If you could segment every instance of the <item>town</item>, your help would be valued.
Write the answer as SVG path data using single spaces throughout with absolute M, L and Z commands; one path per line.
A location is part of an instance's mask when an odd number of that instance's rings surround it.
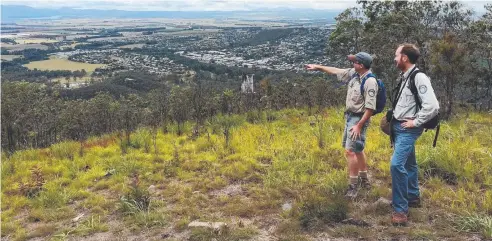
M 115 27 L 111 29 L 101 28 L 73 27 L 55 31 L 51 29 L 42 34 L 29 32 L 38 29 L 15 25 L 11 26 L 2 39 L 2 62 L 17 62 L 30 69 L 43 70 L 73 70 L 79 62 L 85 66 L 93 66 L 93 69 L 85 69 L 88 78 L 101 78 L 121 72 L 138 70 L 157 75 L 188 75 L 200 70 L 190 66 L 189 62 L 196 61 L 209 65 L 257 70 L 258 69 L 294 72 L 306 72 L 303 65 L 313 62 L 323 64 L 328 64 L 325 48 L 332 26 L 328 25 L 272 27 L 267 25 L 261 27 L 240 25 L 235 27 L 205 26 L 182 26 L 169 24 L 165 27 L 151 28 L 123 28 Z M 36 61 L 17 58 L 32 50 L 38 50 L 45 54 L 44 59 Z M 65 64 L 52 66 L 51 60 L 65 61 Z M 11 78 L 8 73 L 2 77 Z M 72 87 L 82 86 L 71 84 Z M 8 79 L 14 81 L 22 79 Z M 15 78 L 19 75 L 11 75 Z

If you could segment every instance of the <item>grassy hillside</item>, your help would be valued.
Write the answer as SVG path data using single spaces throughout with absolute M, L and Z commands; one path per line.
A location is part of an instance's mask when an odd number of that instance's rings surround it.
M 423 200 L 423 208 L 410 210 L 410 222 L 408 227 L 398 228 L 392 227 L 390 221 L 391 208 L 383 198 L 390 199 L 391 191 L 389 160 L 392 152 L 388 138 L 377 128 L 380 116 L 376 116 L 368 133 L 367 151 L 373 188 L 351 202 L 345 201 L 342 196 L 347 184 L 346 161 L 340 144 L 343 127 L 343 114 L 341 109 L 328 109 L 321 115 L 309 115 L 304 110 L 288 110 L 271 113 L 252 113 L 243 116 L 219 117 L 207 125 L 207 131 L 195 138 L 191 135 L 192 123 L 186 125 L 188 135 L 176 136 L 173 125 L 170 132 L 164 135 L 160 129 L 154 144 L 150 130 L 141 129 L 131 135 L 131 143 L 127 144 L 115 135 L 92 138 L 81 145 L 77 142 L 63 142 L 46 149 L 20 151 L 9 157 L 2 154 L 2 207 L 1 221 L 2 240 L 23 240 L 39 237 L 48 240 L 162 240 L 321 240 L 331 238 L 350 240 L 361 238 L 369 240 L 400 238 L 420 240 L 456 240 L 492 238 L 492 115 L 474 113 L 461 115 L 451 122 L 443 123 L 437 149 L 431 146 L 434 132 L 424 133 L 416 146 Z M 195 220 L 227 223 L 227 227 L 220 230 L 210 230 L 203 228 L 189 228 L 188 224 Z M 229 142 L 224 136 L 222 126 L 232 126 Z

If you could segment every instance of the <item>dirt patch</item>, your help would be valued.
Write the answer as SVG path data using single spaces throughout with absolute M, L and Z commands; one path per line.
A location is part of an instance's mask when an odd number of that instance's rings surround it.
M 228 185 L 228 186 L 224 188 L 219 190 L 215 190 L 211 192 L 211 195 L 216 196 L 222 196 L 224 195 L 229 196 L 233 196 L 242 195 L 244 192 L 242 185 L 238 184 L 234 184 L 232 185 Z

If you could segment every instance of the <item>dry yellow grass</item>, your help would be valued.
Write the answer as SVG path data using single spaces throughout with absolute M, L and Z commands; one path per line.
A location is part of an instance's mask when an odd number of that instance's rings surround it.
M 474 113 L 461 114 L 451 121 L 443 121 L 437 147 L 432 149 L 433 131 L 423 134 L 416 146 L 423 201 L 423 208 L 411 209 L 409 228 L 393 228 L 390 222 L 391 208 L 387 203 L 376 201 L 382 198 L 391 199 L 390 161 L 392 153 L 387 136 L 382 135 L 374 120 L 367 132 L 368 165 L 374 185 L 371 190 L 361 190 L 357 199 L 349 202 L 339 199 L 347 185 L 347 165 L 340 142 L 343 130 L 343 109 L 327 109 L 318 116 L 309 115 L 306 110 L 294 109 L 263 113 L 252 112 L 243 116 L 216 116 L 198 138 L 191 138 L 194 123 L 185 123 L 185 135 L 177 136 L 175 125 L 169 125 L 169 133 L 157 132 L 154 146 L 150 129 L 143 128 L 131 133 L 131 144 L 126 144 L 113 135 L 91 138 L 83 144 L 84 150 L 80 153 L 80 142 L 65 141 L 44 149 L 31 149 L 20 151 L 8 157 L 2 152 L 2 234 L 16 240 L 37 237 L 47 240 L 102 240 L 112 239 L 116 236 L 133 236 L 142 240 L 162 240 L 162 230 L 175 230 L 165 235 L 174 240 L 265 240 L 277 238 L 281 240 L 309 240 L 323 232 L 323 237 L 344 240 L 387 240 L 396 237 L 406 240 L 488 240 L 492 237 L 490 218 L 492 207 L 490 147 L 492 142 L 492 114 Z M 219 221 L 228 223 L 228 232 L 218 233 L 188 229 L 187 224 L 196 219 L 213 222 Z M 344 223 L 341 219 L 346 216 L 355 221 L 363 221 L 370 225 Z M 232 126 L 228 145 L 223 133 L 225 125 Z M 79 215 L 83 209 L 85 215 L 76 224 L 71 220 Z M 284 204 L 291 204 L 291 209 L 283 209 Z M 454 177 L 456 184 L 449 183 L 449 179 Z M 325 146 L 318 146 L 321 138 Z M 35 221 L 37 226 L 30 229 Z
M 104 64 L 93 64 L 83 63 L 71 61 L 67 59 L 64 59 L 52 57 L 48 60 L 39 61 L 35 61 L 25 65 L 24 66 L 30 69 L 32 69 L 36 68 L 40 70 L 67 70 L 74 71 L 84 69 L 87 73 L 91 73 L 92 72 L 97 68 L 99 68 L 105 66 Z

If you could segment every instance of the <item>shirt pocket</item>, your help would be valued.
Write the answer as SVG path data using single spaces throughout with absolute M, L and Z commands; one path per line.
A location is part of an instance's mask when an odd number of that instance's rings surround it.
M 414 96 L 411 91 L 407 86 L 405 89 L 404 89 L 399 101 L 398 102 L 398 106 L 403 108 L 407 108 L 415 105 L 415 100 Z
M 356 88 L 353 88 L 352 92 L 351 90 L 351 100 L 356 104 L 362 101 L 363 98 L 360 92 L 361 91 Z

